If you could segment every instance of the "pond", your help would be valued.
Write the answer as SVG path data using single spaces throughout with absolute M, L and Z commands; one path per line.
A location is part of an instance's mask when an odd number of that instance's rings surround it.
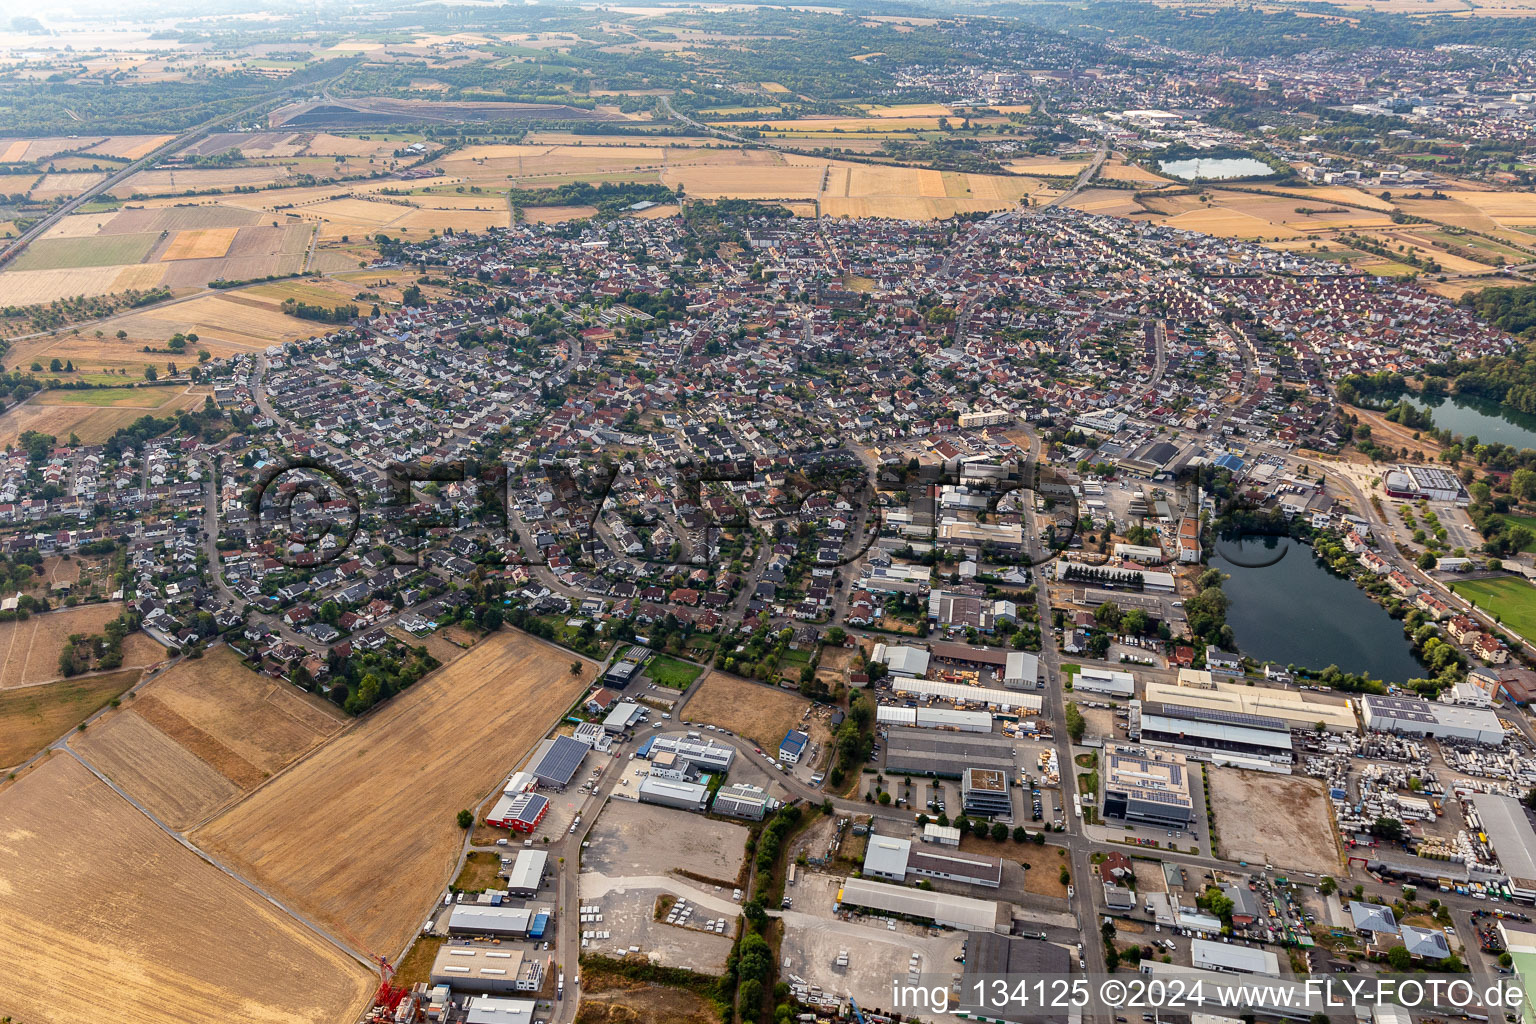
M 1522 412 L 1490 400 L 1468 394 L 1428 398 L 1408 393 L 1405 398 L 1412 404 L 1431 413 L 1435 427 L 1449 430 L 1464 437 L 1475 436 L 1483 443 L 1495 441 L 1516 447 L 1536 449 L 1536 415 Z
M 1161 161 L 1158 166 L 1161 171 L 1186 181 L 1201 180 L 1220 180 L 1271 175 L 1276 172 L 1263 161 L 1250 157 L 1210 157 L 1206 158 L 1192 158 Z
M 1227 616 L 1241 652 L 1253 658 L 1320 669 L 1332 664 L 1344 671 L 1396 683 L 1426 676 L 1426 671 L 1414 657 L 1400 622 L 1347 579 L 1334 575 L 1316 561 L 1310 546 L 1286 538 L 1253 537 L 1219 541 L 1209 563 L 1229 576 L 1222 586 L 1230 601 Z

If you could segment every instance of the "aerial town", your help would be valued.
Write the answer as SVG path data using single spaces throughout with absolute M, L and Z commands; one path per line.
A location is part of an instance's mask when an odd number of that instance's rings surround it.
M 1092 5 L 663 6 L 380 4 L 15 13 L 0 31 L 0 1016 L 5 1021 L 538 1024 L 902 1022 L 1536 1024 L 1536 1009 L 1505 997 L 1536 965 L 1536 158 L 1536 10 L 1509 0 L 1345 0 L 1258 8 L 1108 0 Z M 1387 983 L 1389 996 L 1317 1003 L 1319 983 Z M 1408 998 L 1402 979 L 1460 981 L 1431 1000 Z M 1048 980 L 1083 999 L 1052 1002 L 1028 985 Z

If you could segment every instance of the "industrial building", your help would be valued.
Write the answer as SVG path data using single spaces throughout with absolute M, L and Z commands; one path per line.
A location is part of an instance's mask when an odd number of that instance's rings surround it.
M 1186 758 L 1177 752 L 1106 744 L 1104 750 L 1103 815 L 1129 821 L 1150 823 L 1165 827 L 1187 827 L 1195 815 Z
M 754 821 L 762 821 L 773 802 L 764 789 L 746 784 L 736 784 L 721 788 L 716 795 L 713 806 L 714 813 Z
M 700 772 L 711 773 L 728 773 L 733 763 L 736 752 L 734 747 L 695 739 L 672 736 L 658 736 L 647 739 L 636 752 L 642 758 L 654 757 L 658 753 L 667 752 L 675 754 L 678 760 Z
M 1039 713 L 1043 702 L 1039 696 L 1022 693 L 1017 691 L 919 679 L 895 678 L 890 681 L 894 693 L 926 699 L 939 699 L 966 704 L 976 704 L 1006 712 L 1013 710 L 1035 714 Z
M 993 714 L 983 711 L 966 711 L 943 708 L 911 708 L 882 705 L 877 708 L 877 723 L 881 725 L 892 725 L 925 728 L 950 729 L 963 732 L 988 733 L 992 732 Z
M 875 644 L 872 654 L 872 660 L 886 665 L 893 680 L 920 678 L 926 674 L 930 659 L 930 653 L 920 648 L 898 645 Z
M 1040 676 L 1039 659 L 1034 653 L 1022 651 L 1012 651 L 1007 654 L 1002 682 L 1006 689 L 1037 688 L 1043 681 Z
M 1127 736 L 1134 742 L 1168 747 L 1194 753 L 1209 761 L 1288 773 L 1294 758 L 1291 732 L 1285 722 L 1277 718 L 1193 706 L 1145 701 L 1131 701 Z
M 959 778 L 965 768 L 974 767 L 1010 772 L 1014 770 L 1015 750 L 1013 742 L 1003 737 L 970 733 L 949 733 L 915 728 L 893 727 L 887 730 L 887 747 L 885 757 L 885 770 L 890 773 Z
M 700 784 L 652 776 L 642 779 L 636 791 L 639 801 L 691 811 L 704 811 L 708 802 L 708 787 Z
M 1135 679 L 1131 673 L 1084 665 L 1073 678 L 1073 691 L 1100 694 L 1129 698 L 1135 695 Z
M 798 764 L 805 751 L 809 738 L 807 733 L 796 730 L 789 730 L 781 740 L 778 750 L 778 759 L 782 762 L 788 764 Z
M 1310 1001 L 1306 980 L 1280 979 L 1249 987 L 1245 993 L 1252 1001 L 1244 1006 L 1245 1012 L 1292 1021 L 1307 1021 L 1321 1008 L 1322 998 L 1314 996 Z M 1229 991 L 1232 980 L 1223 972 L 1146 959 L 1142 959 L 1137 966 L 1139 973 L 1179 980 L 1181 984 L 1187 985 L 1190 996 L 1189 1007 L 1207 1005 L 1217 1013 L 1228 1013 L 1234 1008 L 1220 995 Z
M 1516 798 L 1492 794 L 1472 794 L 1469 798 L 1476 816 L 1479 830 L 1493 850 L 1512 894 L 1521 899 L 1536 899 L 1536 832 L 1524 805 Z
M 517 832 L 530 833 L 534 831 L 546 815 L 550 806 L 547 798 L 535 793 L 521 793 L 509 796 L 503 793 L 487 816 L 486 822 L 492 826 L 508 828 Z
M 1490 709 L 1427 701 L 1422 699 L 1370 694 L 1361 698 L 1361 710 L 1368 729 L 1375 731 L 1472 742 L 1487 745 L 1498 745 L 1504 743 L 1505 735 L 1496 713 Z
M 1271 977 L 1280 977 L 1280 969 L 1277 954 L 1265 949 L 1195 938 L 1191 940 L 1192 966 L 1197 969 L 1212 970 L 1227 973 L 1261 975 Z
M 838 892 L 837 901 L 839 905 L 921 920 L 931 920 L 937 925 L 975 932 L 1006 932 L 1011 925 L 1011 912 L 1006 904 L 957 895 L 908 888 L 868 879 L 847 877 Z
M 1448 470 L 1432 466 L 1400 465 L 1387 472 L 1383 480 L 1384 489 L 1389 497 L 1413 500 L 1423 499 L 1446 502 L 1454 502 L 1467 496 L 1458 478 Z
M 430 969 L 430 984 L 446 984 L 458 993 L 491 994 L 518 992 L 537 992 L 543 985 L 544 965 L 542 960 L 528 957 L 522 950 L 489 948 L 476 945 L 446 945 L 439 950 Z
M 637 703 L 632 701 L 622 701 L 615 704 L 602 723 L 604 731 L 611 734 L 621 733 L 638 722 L 645 710 Z
M 861 872 L 866 876 L 901 883 L 914 876 L 938 879 L 994 888 L 1001 886 L 1002 863 L 998 858 L 920 845 L 915 847 L 909 839 L 871 834 Z
M 966 813 L 994 817 L 1012 817 L 1012 805 L 1007 773 L 996 769 L 966 768 L 962 775 L 961 781 L 963 809 Z
M 590 749 L 587 745 L 569 736 L 557 736 L 541 742 L 529 764 L 527 771 L 537 779 L 540 785 L 559 791 L 564 789 L 572 780 L 580 769 L 585 758 Z
M 480 995 L 467 1000 L 466 1009 L 465 1024 L 532 1024 L 536 1003 L 530 999 L 514 999 L 496 996 Z
M 478 904 L 463 904 L 452 907 L 447 930 L 451 936 L 482 936 L 507 938 L 542 937 L 550 919 L 550 912 L 544 908 L 529 906 L 519 908 Z
M 1287 728 L 1313 731 L 1319 721 L 1331 732 L 1355 732 L 1359 729 L 1356 716 L 1347 702 L 1340 700 L 1324 700 L 1293 690 L 1256 686 L 1215 679 L 1209 670 L 1180 669 L 1177 684 L 1148 680 L 1143 687 L 1143 699 L 1147 701 L 1278 720 Z
M 978 984 L 984 984 L 983 980 L 1005 975 L 1068 975 L 1072 968 L 1070 953 L 1062 946 L 1032 938 L 1024 938 L 979 930 L 969 935 L 966 943 L 964 973 L 959 989 L 961 1010 L 967 1006 L 966 996 L 976 994 Z M 1038 1007 L 1020 1005 L 1017 1014 L 991 1007 L 984 1013 L 961 1013 L 969 1018 L 1004 1022 L 1008 1024 L 1066 1024 L 1069 1018 L 1065 1010 L 1051 1014 Z
M 512 896 L 529 897 L 536 895 L 542 884 L 548 861 L 548 854 L 545 850 L 524 849 L 519 852 L 512 868 L 508 874 L 507 890 Z

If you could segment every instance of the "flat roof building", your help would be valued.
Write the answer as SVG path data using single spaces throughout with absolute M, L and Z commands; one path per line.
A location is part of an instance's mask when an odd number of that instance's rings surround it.
M 609 733 L 622 733 L 640 720 L 643 710 L 638 703 L 631 701 L 622 701 L 615 704 L 602 723 L 603 729 Z
M 847 877 L 839 890 L 837 900 L 840 905 L 902 916 L 919 920 L 930 920 L 939 925 L 970 931 L 1005 931 L 1010 927 L 1012 915 L 1006 904 L 945 893 L 913 889 L 869 879 Z
M 1095 693 L 1129 698 L 1135 695 L 1135 679 L 1131 673 L 1092 666 L 1082 666 L 1073 679 L 1073 690 L 1090 693 Z
M 1143 687 L 1144 701 L 1274 720 L 1284 728 L 1312 731 L 1320 720 L 1332 732 L 1358 732 L 1358 721 L 1347 701 L 1321 699 L 1293 690 L 1256 686 L 1215 679 L 1208 670 L 1181 669 L 1176 684 L 1148 680 Z
M 460 993 L 488 994 L 516 992 L 536 992 L 542 987 L 544 975 L 543 961 L 526 956 L 522 950 L 489 948 L 477 945 L 446 945 L 439 950 L 430 969 L 430 981 L 432 985 L 445 984 Z
M 992 732 L 993 714 L 985 711 L 969 711 L 944 708 L 912 708 L 882 705 L 877 708 L 877 723 L 884 725 L 895 725 L 919 728 L 931 728 L 948 729 L 964 732 L 987 733 Z
M 925 675 L 928 668 L 930 657 L 929 653 L 921 648 L 899 645 L 875 644 L 872 660 L 886 664 L 892 678 L 920 678 Z
M 465 1024 L 532 1024 L 536 1002 L 530 999 L 515 999 L 486 995 L 474 996 L 466 1002 Z
M 1007 773 L 996 769 L 966 768 L 961 777 L 962 799 L 964 811 L 968 814 L 977 814 L 992 817 L 1012 817 L 1012 804 Z
M 888 729 L 885 770 L 891 773 L 959 778 L 965 768 L 974 767 L 1011 772 L 1015 765 L 1015 751 L 1013 742 L 1005 737 L 972 733 L 953 733 L 915 728 L 893 727 Z
M 1467 741 L 1487 745 L 1498 745 L 1504 742 L 1505 734 L 1496 712 L 1488 708 L 1471 707 L 1413 698 L 1368 694 L 1361 698 L 1361 708 L 1367 727 L 1373 731 Z
M 1022 712 L 1039 713 L 1042 706 L 1042 697 L 1013 690 L 974 686 L 962 684 L 903 678 L 893 678 L 890 683 L 894 692 L 927 699 L 940 699 L 969 704 L 978 704 L 1005 711 L 1017 709 Z
M 1512 893 L 1526 899 L 1536 898 L 1536 833 L 1529 815 L 1521 801 L 1513 797 L 1491 794 L 1472 794 L 1470 798 L 1480 832 L 1486 836 L 1498 859 L 1500 869 L 1506 876 Z
M 1064 1011 L 1052 1013 L 1035 1007 L 1021 1006 L 1014 1012 L 993 1007 L 985 1009 L 967 1003 L 966 996 L 977 993 L 976 985 L 985 985 L 984 980 L 1003 975 L 1067 975 L 1071 970 L 1071 956 L 1066 949 L 1053 943 L 978 930 L 967 936 L 964 975 L 959 988 L 961 1011 L 973 1010 L 960 1016 L 1017 1024 L 1067 1024 L 1068 1014 Z
M 673 736 L 659 736 L 647 741 L 646 747 L 642 748 L 641 756 L 653 756 L 657 753 L 666 752 L 674 753 L 681 762 L 701 772 L 710 773 L 728 773 L 734 762 L 735 748 L 728 745 Z
M 1166 826 L 1187 827 L 1194 813 L 1186 758 L 1177 752 L 1106 744 L 1104 750 L 1103 812 L 1105 816 Z
M 636 790 L 639 801 L 691 811 L 704 811 L 708 801 L 708 787 L 700 784 L 650 776 L 641 780 Z
M 713 813 L 755 821 L 763 820 L 772 802 L 764 789 L 746 784 L 736 784 L 723 787 L 717 792 L 713 805 Z
M 448 928 L 450 935 L 462 935 L 518 938 L 539 934 L 548 919 L 548 910 L 527 906 L 519 908 L 476 904 L 460 904 L 453 907 L 450 913 Z
M 1198 969 L 1213 970 L 1228 973 L 1250 974 L 1277 977 L 1281 976 L 1277 954 L 1265 949 L 1195 938 L 1191 940 L 1192 966 Z

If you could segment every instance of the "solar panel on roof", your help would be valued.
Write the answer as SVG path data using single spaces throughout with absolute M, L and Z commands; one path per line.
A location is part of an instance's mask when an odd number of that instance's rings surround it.
M 568 783 L 580 766 L 590 748 L 585 744 L 567 736 L 558 736 L 544 756 L 532 769 L 533 773 L 542 779 L 554 780 L 561 785 Z
M 1278 718 L 1222 709 L 1160 703 L 1144 704 L 1144 713 L 1159 714 L 1169 717 L 1233 725 L 1251 728 L 1290 731 L 1287 723 Z

